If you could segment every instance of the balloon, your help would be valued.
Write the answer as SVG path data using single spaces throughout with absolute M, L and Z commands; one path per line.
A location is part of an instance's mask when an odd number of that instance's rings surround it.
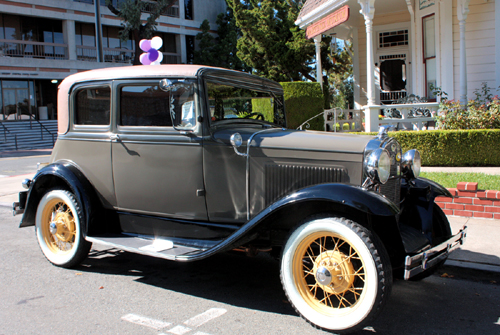
M 140 62 L 144 65 L 150 65 L 151 63 L 151 61 L 149 59 L 149 54 L 147 53 L 142 53 L 140 56 Z
M 144 51 L 147 52 L 151 49 L 151 41 L 146 39 L 141 39 L 139 43 L 140 48 Z
M 149 60 L 152 62 L 156 61 L 158 58 L 159 53 L 158 51 L 154 49 L 150 49 L 148 52 L 149 56 Z
M 157 58 L 156 62 L 162 63 L 161 62 L 163 59 L 163 53 L 159 52 L 158 55 L 158 60 Z
M 153 37 L 151 41 L 151 48 L 153 48 L 157 50 L 161 47 L 163 43 L 162 38 L 161 38 L 157 36 L 155 37 Z
M 163 59 L 163 54 L 157 50 L 163 45 L 162 39 L 157 36 L 150 40 L 144 39 L 140 40 L 139 45 L 141 49 L 145 52 L 140 55 L 140 62 L 144 65 L 159 65 Z

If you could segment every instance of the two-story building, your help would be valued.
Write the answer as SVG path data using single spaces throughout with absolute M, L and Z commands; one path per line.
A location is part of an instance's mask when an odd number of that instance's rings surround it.
M 134 57 L 133 41 L 122 42 L 119 37 L 120 19 L 110 12 L 105 4 L 105 0 L 100 0 L 100 15 L 102 30 L 103 52 L 104 63 L 97 62 L 95 11 L 93 0 L 0 0 L 0 121 L 35 119 L 56 119 L 56 99 L 58 83 L 67 76 L 73 73 L 98 68 L 130 64 Z M 192 62 L 195 45 L 195 37 L 203 20 L 208 19 L 212 27 L 216 27 L 216 19 L 218 14 L 226 10 L 226 4 L 224 0 L 203 1 L 199 0 L 178 0 L 174 6 L 168 9 L 158 20 L 156 36 L 160 36 L 163 40 L 161 51 L 164 55 L 163 62 L 171 64 Z M 148 13 L 143 13 L 143 19 L 147 19 Z M 150 1 L 151 6 L 155 5 L 155 1 Z M 114 5 L 118 0 L 113 0 Z
M 315 39 L 318 48 L 322 35 L 329 35 L 352 42 L 353 50 L 355 109 L 364 109 L 366 118 L 366 129 L 374 131 L 378 126 L 378 116 L 381 105 L 390 104 L 410 94 L 426 97 L 431 101 L 436 99 L 433 87 L 439 87 L 452 99 L 459 100 L 463 103 L 476 96 L 472 93 L 484 83 L 496 90 L 500 85 L 500 0 L 306 0 L 296 24 L 308 32 L 308 36 Z

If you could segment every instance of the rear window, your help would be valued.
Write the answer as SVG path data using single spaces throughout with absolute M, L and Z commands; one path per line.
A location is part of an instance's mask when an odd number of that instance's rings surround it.
M 80 89 L 75 93 L 76 97 L 75 106 L 75 125 L 110 125 L 110 113 L 111 107 L 110 96 L 110 87 L 94 87 L 92 88 L 84 88 Z

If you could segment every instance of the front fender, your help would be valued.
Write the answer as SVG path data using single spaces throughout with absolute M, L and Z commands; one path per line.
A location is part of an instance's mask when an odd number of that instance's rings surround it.
M 384 236 L 390 239 L 399 239 L 396 243 L 399 251 L 401 248 L 399 233 L 395 218 L 399 213 L 399 208 L 389 200 L 378 193 L 366 190 L 360 187 L 346 184 L 321 184 L 299 190 L 277 201 L 259 213 L 226 239 L 216 246 L 189 259 L 190 260 L 196 260 L 205 258 L 222 251 L 230 250 L 243 244 L 252 239 L 253 235 L 261 229 L 263 224 L 274 221 L 268 219 L 277 213 L 281 213 L 289 207 L 314 202 L 328 203 L 350 208 L 355 211 L 363 213 L 374 218 L 386 218 L 386 220 L 377 221 L 376 225 L 384 221 L 392 226 L 388 230 L 388 234 Z M 292 229 L 299 221 L 288 227 L 288 229 Z M 179 256 L 177 260 L 185 260 L 183 256 Z M 328 211 L 325 207 L 322 211 Z
M 89 226 L 93 211 L 97 205 L 93 203 L 95 197 L 89 197 L 95 193 L 91 184 L 77 167 L 68 162 L 58 162 L 46 166 L 37 172 L 32 181 L 28 194 L 24 214 L 21 220 L 20 227 L 35 226 L 35 220 L 38 203 L 45 193 L 54 188 L 61 188 L 66 189 L 72 192 L 80 205 L 82 206 L 82 211 L 84 228 L 83 231 L 86 232 Z

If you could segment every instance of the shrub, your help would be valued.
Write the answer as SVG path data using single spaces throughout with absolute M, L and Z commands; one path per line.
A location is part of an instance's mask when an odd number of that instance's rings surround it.
M 307 120 L 322 112 L 324 105 L 324 99 L 320 84 L 311 82 L 282 82 L 281 84 L 284 90 L 285 103 L 287 122 L 287 128 L 291 129 L 295 129 Z M 311 131 L 312 130 L 324 130 L 324 116 L 320 116 L 309 121 Z
M 422 160 L 422 165 L 427 166 L 500 166 L 500 130 L 431 130 L 429 131 L 407 131 L 389 132 L 389 136 L 395 138 L 402 146 L 403 153 L 411 149 L 416 149 L 420 152 Z

